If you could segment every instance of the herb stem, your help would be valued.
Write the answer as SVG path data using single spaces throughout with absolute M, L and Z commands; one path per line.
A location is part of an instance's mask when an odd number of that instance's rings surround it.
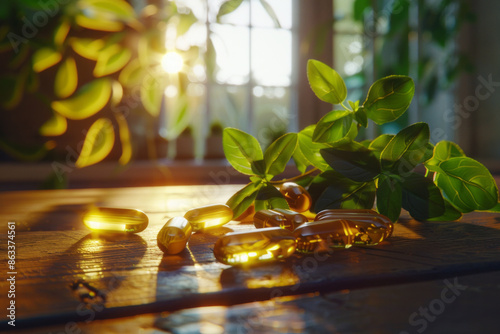
M 287 182 L 292 182 L 297 180 L 301 178 L 309 175 L 319 170 L 317 167 L 314 168 L 304 173 L 293 177 L 288 179 L 284 179 L 277 181 L 269 181 L 270 184 L 281 184 Z

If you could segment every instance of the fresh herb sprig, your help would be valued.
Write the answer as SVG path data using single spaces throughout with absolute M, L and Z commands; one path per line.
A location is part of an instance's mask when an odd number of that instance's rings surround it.
M 458 145 L 449 141 L 442 141 L 434 145 L 430 142 L 429 126 L 422 122 L 408 126 L 395 135 L 383 134 L 374 139 L 359 142 L 355 140 L 361 127 L 367 127 L 369 118 L 378 125 L 396 120 L 408 109 L 415 91 L 414 83 L 411 77 L 395 75 L 377 80 L 370 88 L 364 103 L 348 101 L 346 107 L 347 90 L 344 79 L 333 69 L 318 60 L 308 60 L 307 71 L 309 85 L 320 100 L 342 107 L 327 114 L 316 124 L 311 125 L 297 133 L 288 133 L 278 138 L 263 152 L 256 138 L 236 128 L 225 128 L 223 134 L 223 146 L 226 158 L 236 170 L 249 176 L 251 182 L 231 197 L 227 203 L 237 217 L 254 203 L 256 211 L 271 208 L 288 208 L 288 204 L 275 185 L 289 180 L 274 181 L 275 177 L 283 172 L 288 162 L 293 159 L 300 174 L 293 178 L 306 186 L 313 200 L 312 211 L 318 212 L 324 209 L 342 208 L 349 209 L 376 207 L 379 213 L 386 215 L 393 221 L 397 221 L 403 207 L 414 219 L 435 221 L 460 219 L 464 213 L 479 210 L 498 210 L 498 189 L 494 179 L 486 167 L 474 159 L 467 157 Z M 423 165 L 425 173 L 416 172 L 416 167 Z

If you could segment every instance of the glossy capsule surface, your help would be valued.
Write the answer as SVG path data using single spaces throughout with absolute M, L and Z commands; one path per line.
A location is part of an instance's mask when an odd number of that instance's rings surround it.
M 296 250 L 302 253 L 327 252 L 331 248 L 348 248 L 352 246 L 355 240 L 356 231 L 351 228 L 346 220 L 341 219 L 339 220 L 328 220 L 305 223 L 296 228 L 293 233 L 297 241 Z
M 239 221 L 245 223 L 252 223 L 255 213 L 255 208 L 253 204 L 252 204 L 242 213 L 237 217 L 233 220 Z
M 218 227 L 223 225 L 227 223 L 231 220 L 233 216 L 233 212 L 230 207 L 224 204 L 214 204 L 191 209 L 185 213 L 184 217 L 189 221 L 192 227 L 194 232 L 201 231 L 210 228 Z
M 286 182 L 281 185 L 280 190 L 289 205 L 290 209 L 297 212 L 304 212 L 310 209 L 312 202 L 312 200 L 308 192 L 301 186 L 295 183 L 291 182 Z
M 116 208 L 94 207 L 85 213 L 83 217 L 83 223 L 89 228 L 94 231 L 101 232 L 114 232 L 135 233 L 143 231 L 148 226 L 149 220 L 146 214 L 140 210 L 130 209 Z
M 273 227 L 280 227 L 292 231 L 299 225 L 303 223 L 308 221 L 306 217 L 299 213 L 290 210 L 282 209 L 269 209 L 257 211 L 254 216 L 254 224 L 256 228 Z
M 257 228 L 275 227 L 279 227 L 284 229 L 293 230 L 292 224 L 288 221 L 284 215 L 276 211 L 268 209 L 264 209 L 266 210 L 261 210 L 255 213 L 254 218 L 254 226 Z
M 379 228 L 384 230 L 384 239 L 385 239 L 391 236 L 394 228 L 392 221 L 387 217 L 373 210 L 367 209 L 328 209 L 320 212 L 315 216 L 315 221 L 338 219 L 346 219 L 352 221 L 356 221 L 360 222 L 360 226 L 363 225 L 361 222 L 368 224 L 374 224 L 373 228 Z M 370 225 L 366 225 L 366 229 Z
M 242 232 L 231 232 L 218 239 L 214 246 L 214 255 L 217 260 L 225 264 L 232 265 L 240 265 L 245 266 L 273 262 L 290 256 L 294 253 L 296 243 L 295 238 L 290 231 L 277 227 L 271 227 Z
M 191 236 L 192 232 L 192 227 L 188 220 L 183 217 L 174 217 L 169 219 L 159 232 L 157 236 L 157 245 L 164 253 L 169 254 L 176 254 L 181 252 L 186 246 Z

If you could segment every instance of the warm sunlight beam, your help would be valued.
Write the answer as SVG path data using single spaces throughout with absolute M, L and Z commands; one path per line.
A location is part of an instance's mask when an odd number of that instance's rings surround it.
M 172 51 L 171 52 L 167 52 L 163 57 L 161 63 L 162 66 L 164 70 L 168 73 L 174 74 L 179 72 L 182 70 L 184 63 L 182 56 L 176 52 Z

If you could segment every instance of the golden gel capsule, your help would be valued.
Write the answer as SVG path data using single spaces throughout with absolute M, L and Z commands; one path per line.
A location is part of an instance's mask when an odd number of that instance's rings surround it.
M 384 229 L 385 227 L 384 239 L 390 237 L 393 231 L 394 226 L 391 220 L 387 217 L 373 210 L 367 209 L 327 209 L 319 212 L 315 218 L 315 221 L 325 220 L 340 219 L 346 219 L 352 221 L 357 221 L 361 222 L 374 224 L 377 228 Z
M 291 210 L 298 212 L 303 212 L 309 210 L 311 206 L 312 200 L 308 192 L 301 186 L 295 183 L 290 182 L 286 182 L 281 185 L 280 190 L 289 205 Z
M 269 209 L 267 210 L 261 210 L 257 212 L 254 216 L 254 225 L 256 228 L 273 227 L 280 227 L 292 231 L 299 225 L 309 220 L 303 215 L 299 213 L 290 210 L 284 209 Z
M 317 221 L 303 224 L 296 228 L 293 234 L 296 238 L 297 243 L 296 250 L 303 253 L 326 252 L 331 248 L 348 248 L 352 246 L 355 240 L 356 231 L 351 228 L 346 220 L 325 220 L 323 221 Z
M 264 209 L 259 211 L 255 213 L 254 218 L 254 225 L 256 228 L 277 227 L 293 231 L 293 225 L 288 221 L 284 215 L 276 211 L 268 209 Z
M 116 208 L 94 207 L 85 213 L 83 217 L 83 223 L 89 228 L 94 231 L 103 232 L 118 232 L 135 233 L 143 231 L 148 225 L 149 220 L 146 214 L 140 210 L 130 209 Z
M 294 237 L 290 231 L 277 227 L 270 227 L 243 232 L 231 232 L 226 234 L 217 241 L 214 246 L 214 255 L 217 260 L 225 264 L 232 265 L 249 265 L 267 263 L 279 260 L 290 256 L 294 253 L 296 242 Z
M 253 222 L 253 218 L 255 214 L 255 208 L 253 204 L 252 204 L 242 213 L 237 217 L 233 220 L 239 221 L 243 223 L 249 223 Z
M 192 232 L 192 227 L 188 220 L 183 217 L 174 217 L 169 219 L 159 232 L 157 236 L 157 242 L 158 246 L 164 253 L 169 254 L 176 254 L 182 251 L 186 246 L 191 236 Z
M 227 223 L 231 220 L 233 216 L 233 212 L 230 207 L 224 204 L 216 204 L 212 205 L 209 205 L 192 209 L 186 212 L 184 216 L 190 223 L 192 225 L 193 231 L 197 232 L 209 228 L 218 227 L 223 225 Z

